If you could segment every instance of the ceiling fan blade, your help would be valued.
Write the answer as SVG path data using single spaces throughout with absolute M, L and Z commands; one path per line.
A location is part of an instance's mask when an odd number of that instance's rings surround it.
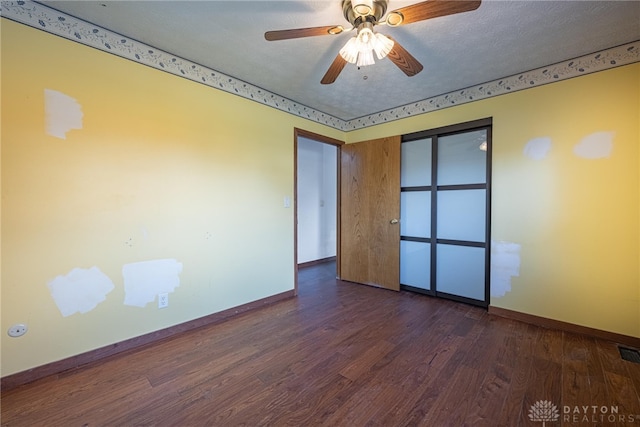
M 337 78 L 342 70 L 345 66 L 347 62 L 340 54 L 338 54 L 329 68 L 322 79 L 320 84 L 330 84 L 334 82 Z
M 306 28 L 282 30 L 271 31 L 265 32 L 265 39 L 269 41 L 274 41 L 307 37 L 326 35 L 333 35 L 342 33 L 345 29 L 341 26 L 329 26 Z
M 413 76 L 419 73 L 423 68 L 422 64 L 406 50 L 396 41 L 394 39 L 394 46 L 388 54 L 388 58 L 409 77 Z
M 438 17 L 450 15 L 475 10 L 480 6 L 482 0 L 429 0 L 395 10 L 389 13 L 389 15 L 400 14 L 402 18 L 401 22 L 394 25 L 405 25 L 411 23 Z

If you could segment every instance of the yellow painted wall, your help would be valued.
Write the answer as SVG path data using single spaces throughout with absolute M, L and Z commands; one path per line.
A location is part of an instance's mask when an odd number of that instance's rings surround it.
M 640 63 L 601 72 L 348 133 L 347 140 L 353 142 L 391 135 L 403 134 L 493 116 L 493 151 L 492 240 L 512 242 L 521 245 L 520 275 L 512 279 L 511 290 L 502 297 L 492 298 L 490 305 L 640 338 L 639 164 L 640 124 Z M 574 147 L 586 136 L 603 131 L 614 132 L 613 147 L 610 157 L 601 159 L 584 159 L 573 154 Z M 524 155 L 524 148 L 531 139 L 549 137 L 553 146 L 545 159 L 534 160 Z
M 294 285 L 293 209 L 283 208 L 283 197 L 293 197 L 293 127 L 297 127 L 341 139 L 341 132 L 211 88 L 3 19 L 1 28 L 2 82 L 2 314 L 2 376 L 18 372 L 292 289 Z M 169 308 L 158 310 L 156 300 L 143 308 L 124 305 L 123 264 L 169 258 L 183 263 L 179 286 L 169 296 Z M 49 291 L 48 282 L 77 268 L 88 269 L 96 265 L 116 286 L 94 310 L 62 317 Z M 64 140 L 45 133 L 44 89 L 56 90 L 76 99 L 83 111 L 82 129 L 69 131 Z M 14 323 L 27 323 L 29 332 L 21 338 L 8 338 L 6 331 Z
M 640 337 L 640 179 L 638 172 L 640 161 L 640 63 L 352 132 L 344 133 L 3 19 L 1 32 L 2 78 L 2 248 L 2 372 L 4 376 L 203 316 L 293 288 L 293 210 L 283 208 L 283 197 L 293 195 L 293 130 L 294 126 L 350 142 L 423 130 L 486 117 L 494 117 L 492 239 L 518 243 L 522 246 L 520 275 L 512 279 L 512 290 L 501 298 L 492 298 L 491 305 L 605 330 Z M 128 263 L 173 257 L 184 264 L 179 287 L 169 295 L 170 307 L 159 311 L 154 302 L 142 308 L 123 305 L 122 266 Z M 46 285 L 57 276 L 97 265 L 116 286 L 94 310 L 62 317 Z M 78 100 L 84 114 L 82 130 L 71 130 L 63 140 L 45 133 L 44 89 L 58 90 Z M 584 136 L 597 131 L 615 131 L 614 150 L 608 159 L 592 160 L 577 158 L 571 150 Z M 537 137 L 551 137 L 554 146 L 546 159 L 535 162 L 522 154 L 527 141 Z M 7 338 L 6 329 L 18 321 L 28 324 L 29 332 L 19 339 Z

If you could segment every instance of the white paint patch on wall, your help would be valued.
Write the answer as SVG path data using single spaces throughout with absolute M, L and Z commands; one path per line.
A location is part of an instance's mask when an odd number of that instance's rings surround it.
M 123 304 L 127 305 L 141 307 L 145 307 L 148 303 L 153 301 L 158 294 L 163 293 L 171 293 L 180 283 L 179 274 L 182 272 L 183 264 L 174 259 L 162 259 L 126 264 L 123 267 L 122 272 L 124 279 L 125 299 Z
M 81 105 L 74 98 L 55 90 L 44 89 L 45 107 L 45 123 L 46 133 L 52 136 L 62 139 L 66 139 L 66 133 L 74 129 L 82 129 L 83 119 L 83 114 Z
M 491 297 L 501 297 L 511 290 L 511 277 L 519 277 L 520 265 L 520 255 L 521 247 L 519 244 L 503 241 L 492 241 L 491 242 Z
M 549 152 L 552 146 L 552 142 L 551 138 L 547 137 L 538 137 L 540 138 L 535 138 L 527 142 L 523 152 L 525 156 L 530 158 L 534 160 L 541 160 L 545 158 Z
M 574 146 L 573 153 L 579 157 L 589 159 L 595 159 L 606 158 L 610 156 L 613 148 L 613 140 L 616 133 L 612 132 L 603 131 L 593 133 L 584 137 L 578 144 Z
M 110 278 L 103 273 L 99 268 L 95 266 L 89 269 L 75 268 L 65 276 L 58 276 L 48 283 L 49 291 L 62 315 L 65 317 L 69 316 L 77 312 L 86 313 L 92 310 L 100 303 L 106 299 L 106 295 L 114 289 L 114 285 Z

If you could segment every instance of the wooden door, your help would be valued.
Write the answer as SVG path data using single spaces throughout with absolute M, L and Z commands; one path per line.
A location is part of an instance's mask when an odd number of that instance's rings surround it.
M 340 267 L 340 279 L 394 290 L 399 291 L 399 259 L 400 229 L 398 221 L 400 217 L 400 147 L 401 137 L 396 136 L 341 146 L 341 177 L 340 200 L 341 204 Z

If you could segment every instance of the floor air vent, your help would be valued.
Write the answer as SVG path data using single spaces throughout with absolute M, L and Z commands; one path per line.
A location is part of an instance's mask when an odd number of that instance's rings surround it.
M 622 359 L 628 361 L 636 363 L 640 363 L 640 351 L 633 349 L 623 347 L 619 347 L 619 349 Z

